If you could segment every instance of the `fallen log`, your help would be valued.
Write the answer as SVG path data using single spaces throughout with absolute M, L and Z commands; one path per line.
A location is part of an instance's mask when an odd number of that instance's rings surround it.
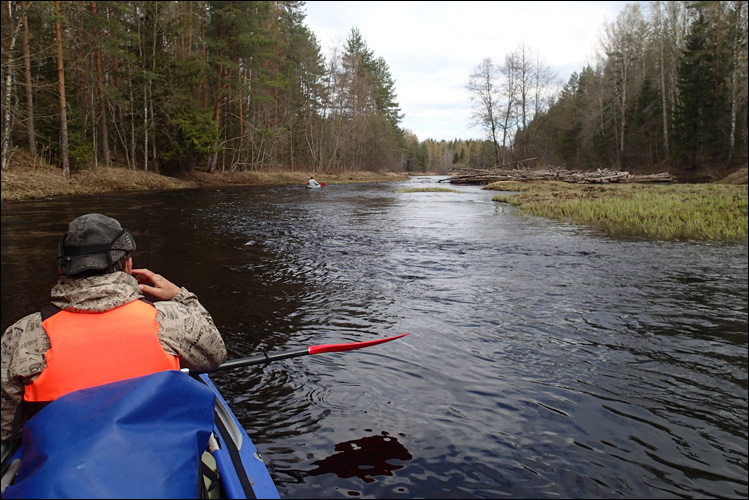
M 453 184 L 485 184 L 502 181 L 526 181 L 553 180 L 565 182 L 587 184 L 602 183 L 673 182 L 674 178 L 668 173 L 663 173 L 644 175 L 633 175 L 626 171 L 618 171 L 606 169 L 599 169 L 593 172 L 570 171 L 560 167 L 554 167 L 546 169 L 537 169 L 533 170 L 524 168 L 508 169 L 474 169 L 462 168 L 451 170 L 451 177 L 440 181 L 447 181 Z

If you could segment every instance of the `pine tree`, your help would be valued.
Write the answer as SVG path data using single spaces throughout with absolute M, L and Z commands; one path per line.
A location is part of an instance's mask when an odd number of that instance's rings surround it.
M 723 109 L 722 87 L 723 83 L 720 77 L 721 61 L 718 57 L 714 25 L 707 20 L 703 6 L 697 5 L 697 16 L 692 22 L 681 59 L 678 84 L 679 101 L 675 116 L 675 152 L 678 157 L 687 161 L 689 166 L 695 168 L 699 162 L 715 158 L 720 153 L 722 132 L 720 120 Z

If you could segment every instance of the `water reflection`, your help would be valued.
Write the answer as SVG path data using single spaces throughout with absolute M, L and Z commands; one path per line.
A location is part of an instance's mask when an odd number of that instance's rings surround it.
M 339 452 L 314 463 L 315 468 L 309 471 L 310 476 L 332 473 L 342 478 L 349 478 L 358 477 L 366 483 L 375 481 L 374 476 L 391 476 L 394 471 L 402 469 L 403 465 L 389 462 L 395 460 L 403 462 L 413 458 L 406 448 L 394 437 L 382 430 L 382 433 L 336 444 L 334 449 Z

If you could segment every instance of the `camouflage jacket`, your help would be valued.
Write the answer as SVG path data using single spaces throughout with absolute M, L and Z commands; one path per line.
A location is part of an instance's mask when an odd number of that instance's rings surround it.
M 217 367 L 226 360 L 226 346 L 210 315 L 195 295 L 183 287 L 172 300 L 155 302 L 159 326 L 158 339 L 166 352 L 179 357 L 181 367 L 196 370 L 207 370 Z M 3 334 L 1 347 L 2 369 L 0 374 L 2 423 L 0 439 L 5 440 L 10 437 L 13 419 L 24 392 L 24 386 L 35 380 L 46 366 L 45 353 L 50 347 L 50 341 L 41 324 L 41 312 L 36 312 L 24 317 L 9 327 Z M 135 278 L 124 271 L 77 280 L 61 277 L 51 292 L 52 303 L 64 310 L 76 312 L 104 312 L 143 297 Z

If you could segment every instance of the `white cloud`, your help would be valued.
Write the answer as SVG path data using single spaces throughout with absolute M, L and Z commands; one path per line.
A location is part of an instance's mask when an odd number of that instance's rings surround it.
M 389 66 L 401 111 L 405 114 L 401 126 L 414 132 L 420 140 L 431 139 L 440 140 L 483 138 L 483 131 L 470 127 L 471 102 L 465 86 L 471 73 L 486 56 L 500 62 L 522 43 L 536 51 L 547 65 L 555 69 L 560 80 L 565 83 L 573 71 L 580 71 L 592 58 L 604 22 L 612 22 L 628 2 L 526 2 L 486 1 L 438 2 L 308 1 L 306 5 L 306 23 L 321 44 L 323 55 L 328 56 L 332 47 L 343 45 L 352 28 L 357 28 L 368 47 L 376 57 L 382 57 Z

